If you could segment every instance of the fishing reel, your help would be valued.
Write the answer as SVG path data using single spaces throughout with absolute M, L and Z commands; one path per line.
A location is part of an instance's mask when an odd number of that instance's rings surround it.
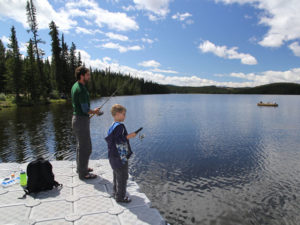
M 142 140 L 145 136 L 145 134 L 139 134 L 139 139 Z M 134 132 L 134 133 L 138 134 L 143 128 L 142 126 L 141 128 L 140 128 Z
M 141 140 L 145 138 L 145 134 L 139 134 L 139 139 Z

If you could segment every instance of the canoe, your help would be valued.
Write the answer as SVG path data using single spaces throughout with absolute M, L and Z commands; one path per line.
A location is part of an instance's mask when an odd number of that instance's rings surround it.
M 276 103 L 265 103 L 261 102 L 256 104 L 258 105 L 256 106 L 265 106 L 278 107 L 278 104 Z

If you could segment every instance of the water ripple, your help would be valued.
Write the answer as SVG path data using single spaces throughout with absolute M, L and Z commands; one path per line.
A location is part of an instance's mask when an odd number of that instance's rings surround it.
M 107 158 L 106 144 L 104 138 L 112 120 L 109 110 L 113 104 L 120 103 L 127 107 L 126 127 L 130 133 L 143 125 L 144 140 L 135 139 L 130 142 L 134 153 L 130 161 L 130 173 L 150 199 L 154 205 L 171 224 L 178 224 L 265 225 L 269 224 L 292 225 L 300 224 L 300 162 L 300 99 L 296 96 L 223 95 L 150 95 L 148 96 L 133 96 L 113 97 L 103 108 L 105 115 L 91 119 L 91 133 L 93 145 L 92 159 Z M 76 144 L 71 129 L 71 106 L 67 104 L 32 108 L 21 108 L 14 110 L 0 112 L 0 162 L 27 162 L 40 155 L 50 159 L 63 160 L 74 160 Z M 257 101 L 268 101 L 270 97 L 280 105 L 277 109 L 256 107 Z M 92 108 L 101 104 L 104 99 L 92 101 Z

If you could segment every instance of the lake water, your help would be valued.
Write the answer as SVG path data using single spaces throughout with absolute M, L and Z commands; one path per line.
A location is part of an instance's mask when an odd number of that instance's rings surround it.
M 127 107 L 127 116 L 125 122 L 128 131 L 131 132 L 142 126 L 145 139 L 136 138 L 130 142 L 134 153 L 130 161 L 130 172 L 134 179 L 170 224 L 213 224 L 232 225 L 243 224 L 247 225 L 260 224 L 280 225 L 287 224 L 299 224 L 300 218 L 300 96 L 242 95 L 202 95 L 194 94 L 181 95 L 173 94 L 171 95 L 151 95 L 114 97 L 103 108 L 105 115 L 91 119 L 91 132 L 93 148 L 92 159 L 107 158 L 107 150 L 104 138 L 112 120 L 109 110 L 113 104 L 119 103 Z M 68 103 L 41 107 L 0 110 L 0 162 L 22 162 L 31 161 L 34 157 L 42 155 L 51 160 L 75 160 L 75 142 L 71 129 L 71 117 L 72 109 Z M 275 101 L 280 105 L 276 108 L 255 106 L 258 101 Z M 106 99 L 92 100 L 92 107 L 99 106 Z

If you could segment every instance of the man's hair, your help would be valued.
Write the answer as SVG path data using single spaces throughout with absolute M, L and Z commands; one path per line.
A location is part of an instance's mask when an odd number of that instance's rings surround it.
M 115 116 L 117 112 L 118 113 L 126 112 L 126 108 L 123 106 L 119 104 L 116 104 L 112 106 L 111 111 L 112 116 Z
M 80 66 L 76 68 L 75 71 L 75 77 L 77 81 L 80 80 L 81 75 L 85 76 L 84 75 L 90 70 L 88 69 L 84 66 Z

